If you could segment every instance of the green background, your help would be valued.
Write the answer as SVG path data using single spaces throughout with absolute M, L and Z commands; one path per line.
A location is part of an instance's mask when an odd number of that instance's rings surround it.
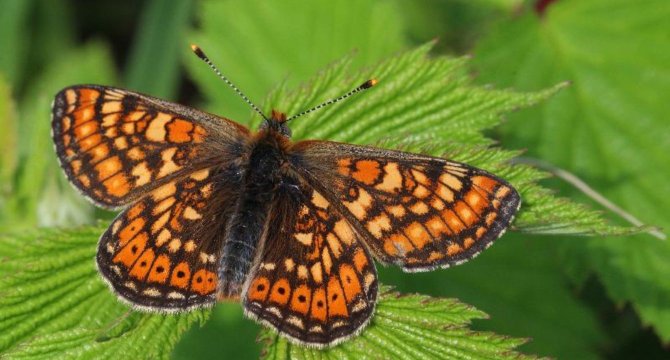
M 250 118 L 249 108 L 189 52 L 188 43 L 199 43 L 230 78 L 259 105 L 278 83 L 296 84 L 345 55 L 355 52 L 354 66 L 372 65 L 389 56 L 437 38 L 433 54 L 472 55 L 470 70 L 477 84 L 536 91 L 568 80 L 572 85 L 541 105 L 508 115 L 504 125 L 490 134 L 506 149 L 526 149 L 525 157 L 541 159 L 572 172 L 644 223 L 670 228 L 670 98 L 670 1 L 585 0 L 525 1 L 516 0 L 426 1 L 188 1 L 166 0 L 131 1 L 0 0 L 0 98 L 14 101 L 0 101 L 0 182 L 2 229 L 85 224 L 113 215 L 90 207 L 65 183 L 50 146 L 48 109 L 53 94 L 62 87 L 80 82 L 120 86 L 199 107 L 245 122 Z M 510 234 L 474 261 L 456 268 L 421 274 L 403 274 L 395 268 L 379 269 L 382 281 L 403 291 L 458 298 L 489 314 L 491 319 L 476 322 L 474 327 L 531 339 L 520 351 L 562 358 L 668 358 L 670 337 L 670 244 L 645 234 L 627 237 L 571 237 Z M 261 347 L 254 342 L 260 326 L 244 318 L 239 304 L 219 304 L 205 326 L 191 328 L 172 353 L 175 358 L 257 358 Z M 551 180 L 546 183 L 564 194 L 589 204 L 589 200 L 561 181 Z

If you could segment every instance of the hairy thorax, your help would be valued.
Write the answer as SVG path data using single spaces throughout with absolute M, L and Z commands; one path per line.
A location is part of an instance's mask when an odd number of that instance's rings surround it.
M 271 124 L 262 128 L 252 139 L 248 145 L 244 158 L 246 172 L 244 173 L 235 212 L 228 224 L 221 259 L 222 263 L 219 271 L 220 287 L 219 296 L 228 298 L 239 296 L 245 279 L 250 271 L 259 247 L 259 242 L 267 228 L 266 223 L 276 191 L 289 177 L 287 160 L 290 141 L 287 135 L 281 132 L 281 124 Z

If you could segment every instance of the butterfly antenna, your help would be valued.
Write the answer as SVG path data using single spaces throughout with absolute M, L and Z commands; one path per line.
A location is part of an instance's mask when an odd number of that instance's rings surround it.
M 375 79 L 370 79 L 354 89 L 336 98 L 327 101 L 319 105 L 312 108 L 299 113 L 287 119 L 286 122 L 302 116 L 324 107 L 333 104 L 359 92 L 370 88 L 374 86 L 379 82 Z
M 248 97 L 243 93 L 229 80 L 225 77 L 211 61 L 203 51 L 201 48 L 196 45 L 191 45 L 192 51 L 202 60 L 227 84 L 248 104 L 259 114 L 260 114 L 263 119 L 268 120 L 268 119 L 258 107 L 250 101 Z

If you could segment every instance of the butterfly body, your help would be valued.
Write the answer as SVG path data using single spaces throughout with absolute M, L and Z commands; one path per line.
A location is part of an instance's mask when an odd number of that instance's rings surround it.
M 268 121 L 256 135 L 252 137 L 247 152 L 241 156 L 244 160 L 244 172 L 242 185 L 236 207 L 236 211 L 230 218 L 230 224 L 224 236 L 225 240 L 221 255 L 221 265 L 219 271 L 220 286 L 219 297 L 238 297 L 245 279 L 246 281 L 264 231 L 273 231 L 267 227 L 267 219 L 277 192 L 290 191 L 290 184 L 297 183 L 287 171 L 289 161 L 287 151 L 290 144 L 287 136 L 280 131 L 283 125 L 279 123 L 279 119 L 272 118 Z
M 80 192 L 99 206 L 123 209 L 99 240 L 96 262 L 101 276 L 120 299 L 140 310 L 174 312 L 212 305 L 222 299 L 240 299 L 246 315 L 272 328 L 293 341 L 315 347 L 331 346 L 359 333 L 371 319 L 377 299 L 377 274 L 373 260 L 398 266 L 407 271 L 424 271 L 452 266 L 471 259 L 493 243 L 507 229 L 520 205 L 519 193 L 505 181 L 485 171 L 464 164 L 440 158 L 372 147 L 313 140 L 291 142 L 285 115 L 274 113 L 256 133 L 228 119 L 131 91 L 98 85 L 81 85 L 65 88 L 55 96 L 52 113 L 52 135 L 59 161 L 68 179 Z

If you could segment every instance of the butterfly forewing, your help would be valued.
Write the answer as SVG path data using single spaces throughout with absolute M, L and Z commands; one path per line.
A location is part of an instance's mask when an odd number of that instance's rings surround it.
M 207 166 L 211 161 L 212 147 L 223 141 L 232 144 L 238 143 L 249 133 L 246 129 L 232 122 L 192 109 L 136 93 L 114 88 L 88 85 L 65 88 L 55 96 L 52 112 L 52 134 L 59 160 L 70 181 L 86 196 L 100 206 L 117 207 L 130 203 L 160 184 Z M 220 149 L 219 157 L 226 159 L 226 149 Z
M 322 141 L 309 141 L 296 144 L 296 151 L 302 154 L 305 177 L 311 177 L 312 184 L 321 188 L 333 203 L 338 204 L 350 221 L 364 237 L 365 242 L 380 261 L 397 264 L 407 271 L 421 271 L 458 264 L 475 256 L 502 235 L 519 207 L 520 199 L 516 190 L 504 181 L 482 170 L 463 164 L 436 158 L 395 151 Z
M 337 343 L 356 333 L 367 323 L 373 312 L 377 294 L 376 272 L 371 258 L 361 240 L 349 223 L 325 197 L 302 180 L 292 184 L 288 178 L 284 185 L 278 192 L 268 225 L 268 230 L 255 272 L 249 278 L 244 299 L 245 312 L 298 342 L 320 347 Z

